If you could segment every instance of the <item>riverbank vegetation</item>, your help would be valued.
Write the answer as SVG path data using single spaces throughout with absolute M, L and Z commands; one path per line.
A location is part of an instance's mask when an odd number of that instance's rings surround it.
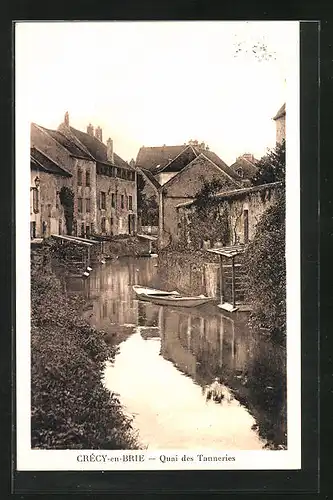
M 269 208 L 265 212 L 257 225 L 254 239 L 248 246 L 244 260 L 247 276 L 247 300 L 252 305 L 251 323 L 253 327 L 266 328 L 271 336 L 280 339 L 284 338 L 286 331 L 286 270 L 285 247 L 285 194 L 283 190 L 278 196 L 277 201 Z
M 132 428 L 131 419 L 125 415 L 117 395 L 106 389 L 103 384 L 103 372 L 106 361 L 112 361 L 116 353 L 116 348 L 106 343 L 101 332 L 97 331 L 82 319 L 83 301 L 79 297 L 68 296 L 64 294 L 60 283 L 46 263 L 48 257 L 44 255 L 42 259 L 33 258 L 31 273 L 31 436 L 32 448 L 45 449 L 134 449 L 139 448 L 137 437 Z M 49 250 L 41 249 L 41 253 Z

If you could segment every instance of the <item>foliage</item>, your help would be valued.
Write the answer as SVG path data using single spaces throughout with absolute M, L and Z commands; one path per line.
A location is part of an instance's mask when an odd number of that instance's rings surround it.
M 145 185 L 145 181 L 142 175 L 138 173 L 137 178 L 137 201 L 138 209 L 141 215 L 141 224 L 145 226 L 146 225 L 152 225 L 150 226 L 158 225 L 158 216 L 159 210 L 157 201 L 155 196 L 148 197 L 144 191 Z
M 145 197 L 145 201 L 144 204 L 142 208 L 142 216 L 141 221 L 142 225 L 155 226 L 159 225 L 158 224 L 158 205 L 155 197 L 151 196 L 150 198 Z
M 281 142 L 283 143 L 277 145 L 275 149 L 271 150 L 256 163 L 256 166 L 258 169 L 256 176 L 252 179 L 253 185 L 258 185 L 280 181 L 285 181 L 285 175 L 286 161 L 285 156 L 286 154 L 285 141 Z
M 202 241 L 207 240 L 214 242 L 220 241 L 224 244 L 228 243 L 229 237 L 229 211 L 226 203 L 221 204 L 213 195 L 225 187 L 225 182 L 218 180 L 214 180 L 209 182 L 204 181 L 202 188 L 195 196 L 195 200 L 192 206 L 192 212 L 188 214 L 188 236 L 192 246 L 198 249 L 201 248 Z M 184 234 L 182 239 L 186 240 L 187 236 Z
M 138 444 L 131 426 L 131 420 L 124 415 L 118 397 L 103 386 L 102 377 L 105 362 L 114 358 L 116 349 L 106 343 L 101 332 L 97 331 L 81 318 L 81 313 L 84 303 L 81 299 L 63 294 L 60 283 L 51 272 L 44 267 L 33 265 L 31 280 L 31 375 L 32 379 L 31 416 L 32 447 L 46 449 L 127 449 L 138 448 Z
M 64 208 L 64 213 L 66 226 L 68 235 L 71 235 L 73 230 L 74 205 L 74 194 L 72 190 L 67 186 L 63 186 L 60 191 L 59 195 L 60 201 Z
M 255 237 L 248 247 L 244 261 L 248 277 L 247 291 L 246 295 L 253 309 L 251 320 L 253 326 L 267 328 L 272 336 L 281 337 L 286 333 L 286 275 L 285 252 L 285 196 L 284 191 L 278 194 L 277 201 L 265 211 L 257 225 Z

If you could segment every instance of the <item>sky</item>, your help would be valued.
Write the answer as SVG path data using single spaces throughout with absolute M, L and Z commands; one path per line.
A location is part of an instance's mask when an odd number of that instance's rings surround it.
M 272 118 L 285 101 L 289 67 L 292 63 L 289 44 L 294 43 L 297 23 L 293 22 L 63 22 L 17 23 L 16 28 L 16 44 L 15 55 L 16 85 L 24 102 L 27 119 L 48 128 L 57 128 L 63 121 L 65 112 L 69 111 L 70 125 L 84 131 L 89 123 L 102 128 L 104 143 L 109 136 L 113 139 L 115 151 L 127 161 L 136 156 L 140 147 L 183 144 L 192 139 L 203 141 L 229 165 L 241 154 L 248 152 L 259 158 L 275 145 L 275 124 Z M 267 51 L 252 52 L 257 43 L 266 45 Z

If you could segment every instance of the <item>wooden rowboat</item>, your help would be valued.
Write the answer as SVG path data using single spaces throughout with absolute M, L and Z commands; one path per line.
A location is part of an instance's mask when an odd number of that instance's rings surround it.
M 145 297 L 148 296 L 153 296 L 157 295 L 162 297 L 175 296 L 180 296 L 179 292 L 175 291 L 165 291 L 152 288 L 141 285 L 133 285 L 133 287 L 132 287 L 134 291 L 141 300 L 151 300 Z
M 198 296 L 186 297 L 174 295 L 168 295 L 170 296 L 165 295 L 149 294 L 142 294 L 140 297 L 141 300 L 149 301 L 155 304 L 165 306 L 188 307 L 194 307 L 202 305 L 212 300 L 212 298 L 204 296 Z

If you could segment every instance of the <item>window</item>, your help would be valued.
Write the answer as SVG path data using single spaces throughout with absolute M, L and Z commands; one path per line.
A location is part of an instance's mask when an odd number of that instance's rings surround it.
M 47 215 L 50 219 L 51 217 L 51 204 L 48 204 L 47 207 Z
M 90 198 L 87 198 L 86 201 L 86 212 L 89 213 L 90 213 L 91 209 L 91 207 Z
M 101 195 L 100 198 L 100 208 L 103 210 L 107 209 L 106 208 L 106 194 L 105 192 L 101 192 L 100 195 Z
M 58 191 L 56 191 L 56 208 L 58 211 L 59 207 L 59 196 L 60 192 Z
M 39 212 L 39 192 L 37 188 L 33 188 L 33 211 L 35 214 Z
M 130 194 L 128 197 L 128 209 L 131 210 L 133 209 L 132 198 L 132 197 Z
M 115 208 L 115 193 L 111 193 L 111 207 Z
M 90 235 L 90 226 L 88 223 L 86 226 L 86 237 L 89 237 Z
M 121 209 L 124 209 L 124 195 L 121 195 Z
M 118 175 L 118 171 L 117 167 L 114 167 L 114 176 L 117 177 Z
M 237 174 L 241 177 L 245 176 L 244 175 L 243 169 L 241 167 L 237 169 Z
M 85 224 L 83 223 L 81 223 L 81 236 L 84 237 L 85 235 Z
M 83 212 L 83 202 L 82 198 L 78 198 L 78 212 L 81 213 Z
M 86 186 L 89 187 L 90 187 L 90 171 L 86 171 Z
M 113 227 L 114 221 L 113 217 L 110 218 L 110 223 L 111 227 Z
M 78 168 L 77 175 L 77 182 L 78 186 L 82 186 L 82 172 L 81 168 Z
M 107 218 L 103 217 L 101 219 L 101 230 L 102 232 L 106 232 L 106 219 Z

